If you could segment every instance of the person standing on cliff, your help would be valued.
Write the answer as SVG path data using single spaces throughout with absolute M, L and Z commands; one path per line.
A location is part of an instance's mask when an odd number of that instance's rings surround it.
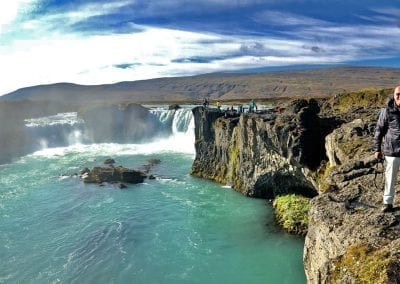
M 400 167 L 400 85 L 394 89 L 393 98 L 389 99 L 387 106 L 381 110 L 377 123 L 374 136 L 374 149 L 375 151 L 374 155 L 376 159 L 386 159 L 385 178 L 385 183 L 383 201 L 384 205 L 382 209 L 383 212 L 394 212 L 393 203 L 395 192 L 395 187 L 397 179 L 397 175 Z M 383 149 L 381 148 L 382 140 L 384 140 Z

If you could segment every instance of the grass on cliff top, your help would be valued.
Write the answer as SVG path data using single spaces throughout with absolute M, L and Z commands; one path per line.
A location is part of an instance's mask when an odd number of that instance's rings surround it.
M 293 194 L 277 196 L 273 202 L 273 206 L 275 211 L 275 215 L 278 222 L 287 232 L 302 235 L 304 236 L 307 232 L 308 226 L 308 214 L 310 207 L 310 199 L 302 196 Z
M 388 98 L 393 93 L 393 89 L 383 89 L 379 90 L 373 89 L 368 89 L 360 91 L 340 94 L 338 94 L 332 99 L 334 103 L 333 105 L 335 109 L 336 109 L 340 112 L 346 112 L 357 107 L 363 107 L 370 106 L 379 107 L 383 107 Z
M 348 248 L 344 255 L 337 260 L 335 264 L 336 266 L 334 276 L 335 283 L 340 283 L 343 277 L 350 276 L 354 279 L 355 283 L 363 283 L 367 284 L 369 283 L 373 284 L 388 283 L 388 267 L 393 260 L 389 255 L 388 249 L 385 248 L 374 250 L 363 244 L 357 244 Z

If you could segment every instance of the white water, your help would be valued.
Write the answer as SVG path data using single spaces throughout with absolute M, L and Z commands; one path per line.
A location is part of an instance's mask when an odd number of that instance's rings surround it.
M 192 177 L 189 173 L 194 153 L 194 123 L 190 109 L 174 111 L 158 110 L 160 117 L 169 116 L 170 137 L 157 139 L 145 144 L 124 144 L 108 143 L 84 145 L 72 142 L 66 147 L 55 147 L 43 149 L 21 159 L 17 162 L 0 166 L 0 283 L 211 283 L 306 283 L 301 260 L 303 243 L 302 239 L 284 234 L 274 228 L 272 209 L 262 200 L 246 198 L 235 192 L 212 182 Z M 82 183 L 75 173 L 85 167 L 99 166 L 107 157 L 114 157 L 118 164 L 136 169 L 151 159 L 158 159 L 162 162 L 152 170 L 159 178 L 141 184 L 129 185 L 127 190 L 117 190 L 112 184 L 101 187 Z M 51 118 L 39 126 L 30 126 L 32 131 L 53 127 Z M 58 129 L 63 129 L 71 135 L 77 135 L 67 125 L 60 123 Z
M 85 141 L 84 125 L 84 121 L 77 116 L 77 113 L 62 113 L 52 116 L 28 119 L 25 120 L 26 125 L 29 135 L 32 139 L 33 149 L 37 151 L 33 154 L 47 157 L 64 155 L 71 152 L 80 153 L 90 151 L 99 147 L 99 154 L 107 153 L 111 155 L 112 153 L 133 154 L 147 154 L 165 152 L 174 152 L 185 153 L 194 155 L 194 119 L 190 108 L 183 108 L 176 110 L 168 110 L 164 108 L 159 108 L 150 110 L 150 113 L 158 118 L 164 129 L 168 129 L 171 134 L 167 137 L 159 138 L 156 136 L 145 144 L 118 144 L 108 143 L 106 147 L 100 146 L 104 144 L 90 144 L 90 141 Z
M 82 119 L 78 118 L 77 113 L 75 112 L 69 112 L 67 113 L 59 113 L 56 115 L 43 117 L 27 119 L 24 120 L 27 127 L 28 127 L 50 126 L 59 124 L 60 125 L 64 125 L 69 124 L 67 125 L 83 124 L 84 122 Z

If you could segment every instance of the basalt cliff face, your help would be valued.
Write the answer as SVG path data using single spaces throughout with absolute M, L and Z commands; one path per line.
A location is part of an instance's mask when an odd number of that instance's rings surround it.
M 324 146 L 322 121 L 317 115 L 319 108 L 316 100 L 299 100 L 288 108 L 285 114 L 273 112 L 236 114 L 198 107 L 193 110 L 195 121 L 195 140 L 196 156 L 192 168 L 192 174 L 222 183 L 231 185 L 235 190 L 252 197 L 273 198 L 277 195 L 290 192 L 297 192 L 313 197 L 316 193 L 313 180 L 309 178 L 310 169 L 315 168 L 324 155 Z
M 349 109 L 345 114 L 338 116 L 331 113 L 318 114 L 320 104 L 315 101 L 298 100 L 287 107 L 284 113 L 273 112 L 257 114 L 230 115 L 210 109 L 197 108 L 193 110 L 196 128 L 196 156 L 191 170 L 194 175 L 230 185 L 235 190 L 252 197 L 272 198 L 287 193 L 295 193 L 312 197 L 309 215 L 308 232 L 305 239 L 304 256 L 304 265 L 308 283 L 400 283 L 400 211 L 381 213 L 383 177 L 382 172 L 383 166 L 372 158 L 372 138 L 375 125 L 377 108 L 363 107 L 356 109 Z M 331 108 L 337 101 L 336 97 L 331 103 Z

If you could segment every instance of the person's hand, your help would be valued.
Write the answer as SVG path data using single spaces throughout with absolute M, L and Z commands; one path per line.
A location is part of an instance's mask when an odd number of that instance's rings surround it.
M 376 152 L 375 151 L 374 156 L 377 160 L 379 160 L 383 158 L 382 152 Z

